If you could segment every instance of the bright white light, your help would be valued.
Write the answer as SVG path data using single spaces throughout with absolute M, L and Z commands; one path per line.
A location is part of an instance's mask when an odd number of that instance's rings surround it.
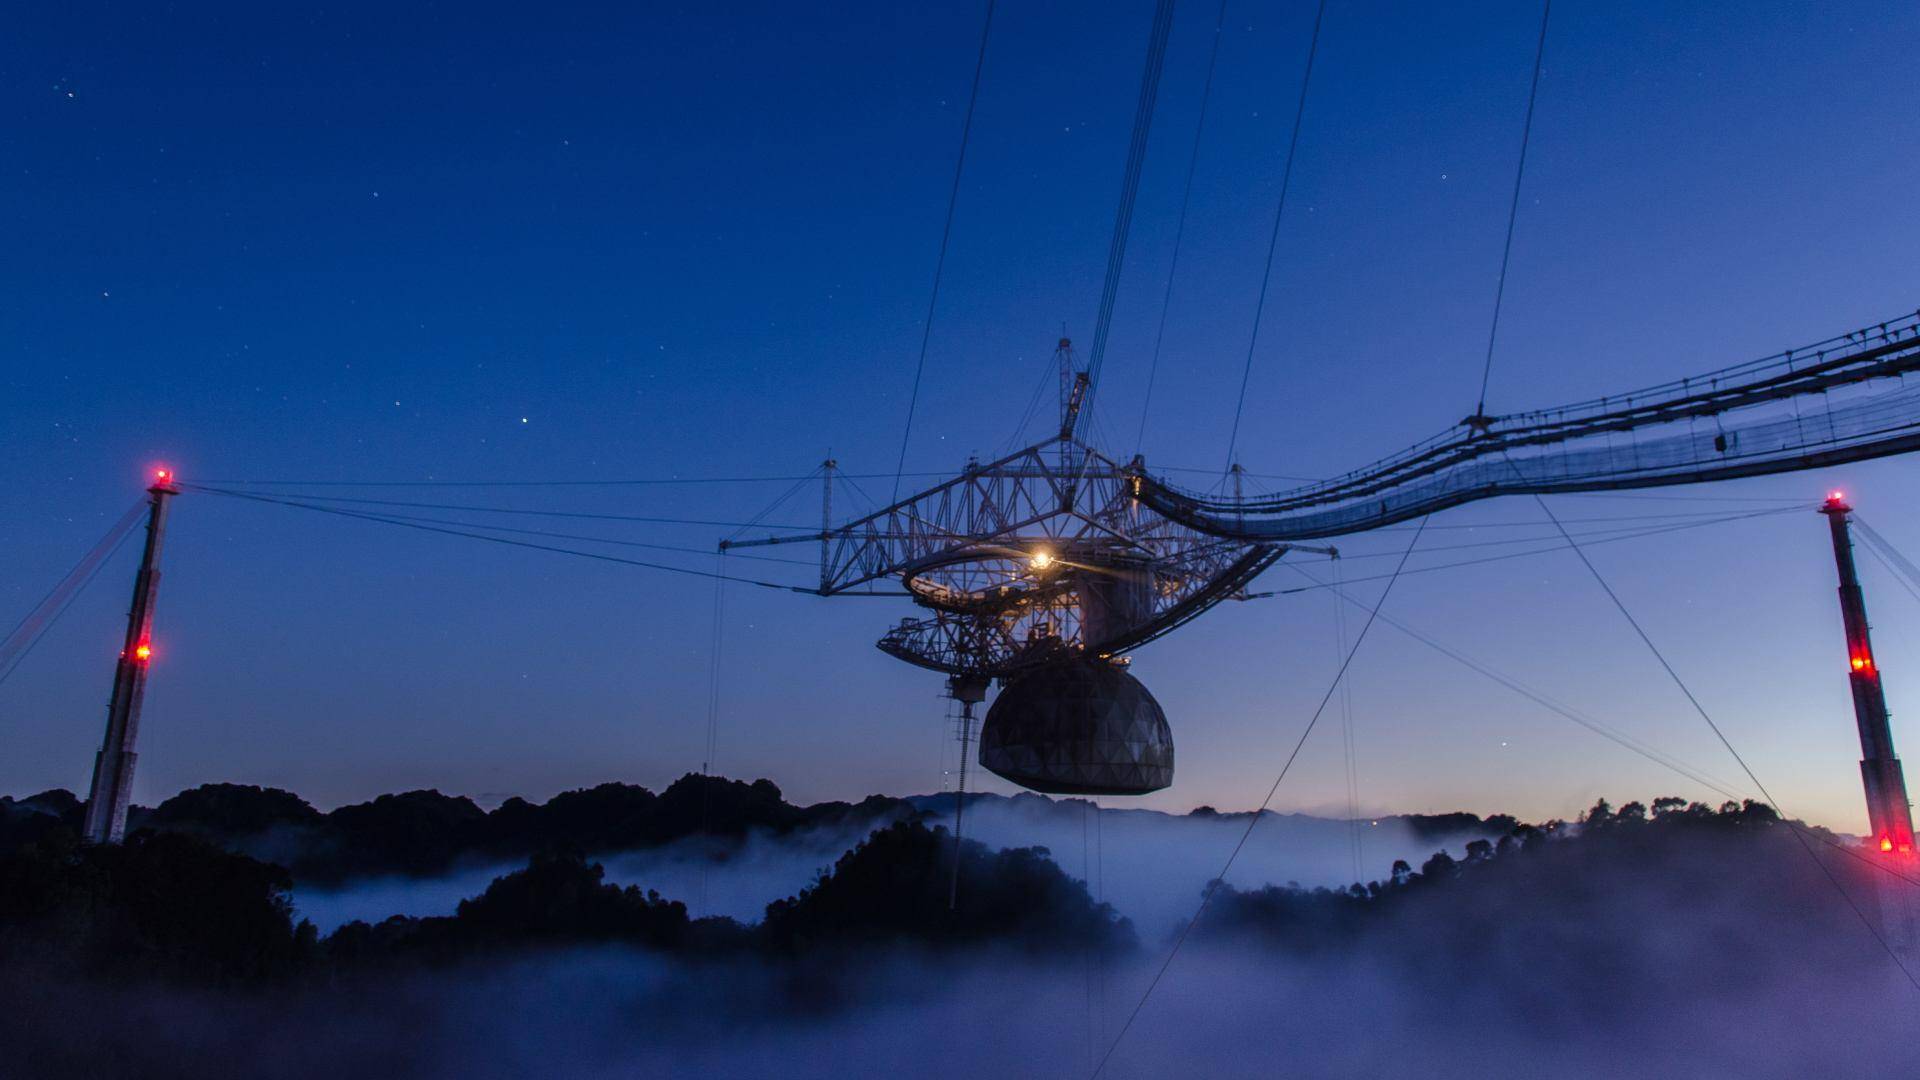
M 1033 553 L 1030 558 L 1030 567 L 1035 570 L 1044 570 L 1051 566 L 1054 560 L 1052 555 L 1048 552 L 1041 550 Z

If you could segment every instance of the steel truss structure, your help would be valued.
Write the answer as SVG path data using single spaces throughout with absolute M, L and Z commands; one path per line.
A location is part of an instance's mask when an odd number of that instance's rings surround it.
M 1069 343 L 1062 341 L 1061 427 L 1055 436 L 987 463 L 971 463 L 957 476 L 818 534 L 730 542 L 722 548 L 808 541 L 823 545 L 818 595 L 870 595 L 872 582 L 895 578 L 926 614 L 903 619 L 879 640 L 879 648 L 910 663 L 960 677 L 1004 678 L 1029 666 L 1070 655 L 1121 656 L 1243 592 L 1253 578 L 1305 541 L 1366 531 L 1484 498 L 1513 494 L 1582 492 L 1703 482 L 1825 466 L 1920 449 L 1920 387 L 1904 380 L 1920 368 L 1919 313 L 1755 361 L 1622 395 L 1501 417 L 1473 416 L 1441 435 L 1345 476 L 1247 499 L 1184 490 L 1155 475 L 1139 457 L 1123 466 L 1079 439 L 1075 432 L 1089 377 L 1073 370 Z
M 826 548 L 818 594 L 829 596 L 856 592 L 880 579 L 897 578 L 927 615 L 904 619 L 881 639 L 878 647 L 902 660 L 953 675 L 1000 677 L 1069 652 L 1114 657 L 1162 635 L 1244 588 L 1252 579 L 1295 546 L 1218 538 L 1154 512 L 1135 497 L 1134 472 L 1065 432 L 988 463 L 970 463 L 958 476 L 820 534 L 733 542 L 734 547 L 817 539 Z

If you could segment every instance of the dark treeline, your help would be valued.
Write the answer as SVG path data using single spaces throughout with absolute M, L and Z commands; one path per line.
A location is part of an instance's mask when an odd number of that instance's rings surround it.
M 536 853 L 525 868 L 503 875 L 449 916 L 348 923 L 323 939 L 308 922 L 294 923 L 288 871 L 184 833 L 140 829 L 119 846 L 82 845 L 65 826 L 51 827 L 0 855 L 0 967 L 58 970 L 96 978 L 166 979 L 231 986 L 390 971 L 397 966 L 432 966 L 556 947 L 615 944 L 687 958 L 790 957 L 892 946 L 935 948 L 1001 944 L 1036 953 L 1128 950 L 1136 943 L 1131 925 L 1054 865 L 1043 849 L 990 850 L 970 840 L 959 846 L 967 902 L 954 911 L 947 906 L 955 849 L 950 832 L 900 820 L 873 832 L 800 893 L 769 905 L 763 922 L 749 926 L 727 918 L 690 919 L 685 904 L 639 888 L 606 883 L 602 868 L 572 849 Z
M 890 821 L 913 819 L 920 813 L 906 800 L 874 795 L 859 803 L 829 802 L 800 807 L 786 801 L 777 785 L 765 779 L 750 782 L 688 774 L 658 793 L 637 785 L 612 783 L 562 793 L 539 805 L 515 796 L 489 813 L 468 798 L 426 790 L 387 795 L 323 813 L 290 791 L 216 782 L 184 791 L 153 808 L 134 807 L 128 829 L 185 834 L 286 868 L 299 882 L 319 884 L 380 875 L 437 875 L 462 862 L 522 859 L 557 846 L 599 853 L 647 849 L 699 836 L 723 845 L 756 831 L 780 835 L 813 828 L 867 830 Z M 77 830 L 83 807 L 69 791 L 55 790 L 18 800 L 0 798 L 0 849 L 10 848 L 44 830 L 60 826 Z
M 81 845 L 58 813 L 7 803 L 0 811 L 42 819 L 31 828 L 15 820 L 0 855 L 0 991 L 33 1006 L 0 1011 L 0 1035 L 50 1072 L 144 1075 L 174 1052 L 150 1044 L 185 1015 L 197 1020 L 182 1077 L 264 1040 L 310 1039 L 309 1017 L 323 1017 L 325 1063 L 275 1059 L 281 1075 L 337 1074 L 352 1061 L 383 1074 L 467 1075 L 527 1037 L 548 1048 L 643 1027 L 653 1035 L 603 1050 L 614 1061 L 640 1047 L 719 1047 L 842 1023 L 867 1031 L 876 1012 L 918 993 L 944 1018 L 953 999 L 938 996 L 944 973 L 1012 962 L 1065 982 L 1018 985 L 1000 1008 L 1029 1010 L 1055 985 L 1068 986 L 1074 1028 L 1096 955 L 1137 974 L 1158 968 L 1169 940 L 1146 940 L 1040 849 L 961 844 L 960 906 L 948 909 L 953 836 L 916 819 L 882 823 L 797 894 L 768 905 L 759 923 L 691 917 L 681 900 L 606 881 L 600 866 L 574 849 L 544 849 L 445 916 L 347 924 L 324 938 L 293 918 L 288 871 L 191 834 L 143 827 L 118 846 Z M 1788 1075 L 1779 1071 L 1687 1067 L 1703 1008 L 1745 1022 L 1756 1007 L 1772 1015 L 1894 970 L 1780 817 L 1760 803 L 1704 805 L 1663 798 L 1648 806 L 1599 803 L 1578 821 L 1526 825 L 1343 889 L 1221 886 L 1189 941 L 1168 1008 L 1199 992 L 1246 1023 L 1272 990 L 1279 1017 L 1304 1009 L 1298 1039 L 1356 1009 L 1417 1043 L 1463 1030 L 1456 1055 L 1505 1046 L 1509 1065 L 1474 1075 Z M 1868 862 L 1812 829 L 1810 843 L 1843 888 L 1867 897 Z M 1614 1069 L 1613 1031 L 1657 1039 L 1670 1072 Z M 503 1026 L 500 1033 L 474 1032 L 452 1019 L 432 1050 L 417 1050 L 416 1025 L 447 1017 Z M 539 1017 L 522 1023 L 512 1010 L 536 1005 L 548 986 L 574 987 Z M 97 1001 L 164 1003 L 132 1020 L 94 1008 Z M 602 963 L 622 963 L 606 983 L 562 974 Z M 1577 1068 L 1521 1073 L 1515 1063 L 1540 1056 Z M 566 1015 L 606 993 L 619 995 L 576 1023 Z M 1398 1075 L 1470 1075 L 1416 1069 L 1417 1054 Z M 997 1019 L 1035 1036 L 1022 1014 Z M 164 1011 L 171 1001 L 201 1002 L 186 1013 Z M 1110 1009 L 1123 1012 L 1132 992 L 1114 993 Z M 1198 1051 L 1224 1053 L 1201 1032 Z M 1204 979 L 1231 972 L 1217 992 Z
M 515 796 L 489 812 L 468 798 L 426 789 L 393 794 L 323 812 L 290 791 L 248 785 L 213 782 L 181 792 L 155 807 L 133 807 L 128 830 L 186 834 L 287 869 L 301 886 L 334 885 L 354 879 L 388 875 L 435 876 L 459 865 L 524 859 L 557 848 L 604 854 L 650 849 L 694 839 L 722 853 L 754 832 L 777 837 L 813 829 L 862 834 L 892 821 L 921 820 L 953 810 L 952 794 L 897 798 L 874 794 L 857 803 L 789 804 L 775 783 L 687 774 L 660 792 L 619 781 L 563 792 L 538 805 Z M 0 797 L 0 851 L 9 850 L 51 828 L 78 830 L 84 807 L 70 791 L 54 790 L 19 799 Z M 1498 836 L 1519 825 L 1512 817 L 1455 813 L 1382 818 L 1429 841 L 1480 829 Z M 1010 798 L 989 794 L 969 795 L 968 804 L 1001 802 L 1078 814 L 1078 803 L 1023 792 Z M 1203 806 L 1190 813 L 1194 818 L 1242 818 Z
M 1474 814 L 1457 811 L 1443 814 L 1410 814 L 1392 815 L 1374 820 L 1406 826 L 1415 836 L 1424 840 L 1431 840 L 1473 831 L 1483 830 L 1498 834 L 1510 832 L 1522 824 L 1511 815 L 1497 814 L 1483 818 Z M 1193 817 L 1209 817 L 1225 820 L 1242 819 L 1250 815 L 1251 811 L 1221 812 L 1210 806 L 1202 805 L 1190 812 Z
M 1458 965 L 1492 948 L 1513 947 L 1551 949 L 1554 925 L 1613 928 L 1610 906 L 1628 889 L 1653 888 L 1676 909 L 1750 909 L 1756 895 L 1764 895 L 1776 910 L 1802 903 L 1830 915 L 1846 909 L 1824 878 L 1827 872 L 1857 895 L 1868 896 L 1870 862 L 1828 831 L 1784 821 L 1770 806 L 1750 800 L 1712 807 L 1671 797 L 1614 808 L 1603 798 L 1575 824 L 1518 825 L 1496 843 L 1482 839 L 1468 843 L 1460 859 L 1441 850 L 1416 868 L 1397 860 L 1386 878 L 1341 889 L 1270 885 L 1256 890 L 1220 885 L 1196 936 L 1217 941 L 1248 940 L 1299 955 L 1339 952 L 1365 937 L 1371 945 L 1391 940 L 1411 958 Z M 1804 831 L 1805 845 L 1791 834 L 1795 826 Z M 1810 846 L 1819 864 L 1805 856 Z
M 954 852 L 951 834 L 912 819 L 885 822 L 799 894 L 770 904 L 760 924 L 690 917 L 684 903 L 635 886 L 612 885 L 576 843 L 545 843 L 556 831 L 613 846 L 642 837 L 661 843 L 688 828 L 690 777 L 658 797 L 617 784 L 561 796 L 540 807 L 512 801 L 493 814 L 460 813 L 471 834 L 537 849 L 524 868 L 502 876 L 450 916 L 349 923 L 325 938 L 293 918 L 288 869 L 221 846 L 270 833 L 291 820 L 305 829 L 339 828 L 345 836 L 382 812 L 416 825 L 377 842 L 372 862 L 389 866 L 430 848 L 443 860 L 459 849 L 433 839 L 422 814 L 394 807 L 470 802 L 397 796 L 323 815 L 284 794 L 216 785 L 188 792 L 154 810 L 121 846 L 82 845 L 70 825 L 71 808 L 53 796 L 0 804 L 7 828 L 0 852 L 0 963 L 58 967 L 97 977 L 155 977 L 215 984 L 243 984 L 454 962 L 560 946 L 616 944 L 684 957 L 787 957 L 855 948 L 997 946 L 1033 953 L 1124 952 L 1137 944 L 1132 926 L 1035 847 L 993 852 L 971 840 L 961 846 L 964 904 L 947 907 Z M 1197 939 L 1249 939 L 1300 954 L 1342 949 L 1364 936 L 1390 936 L 1415 917 L 1429 932 L 1410 936 L 1441 949 L 1463 940 L 1496 940 L 1515 911 L 1568 910 L 1624 881 L 1669 881 L 1682 902 L 1728 889 L 1727 861 L 1769 854 L 1752 848 L 1791 838 L 1771 808 L 1750 802 L 1716 808 L 1665 799 L 1613 809 L 1603 800 L 1576 824 L 1515 825 L 1497 842 L 1474 840 L 1459 859 L 1439 851 L 1417 869 L 1398 861 L 1384 880 L 1338 888 L 1218 889 Z M 884 820 L 901 806 L 894 799 L 802 809 L 785 805 L 773 784 L 717 781 L 708 817 L 723 829 L 792 828 L 862 813 Z
M 955 851 L 951 833 L 915 822 L 895 822 L 870 834 L 797 895 L 769 904 L 763 922 L 750 927 L 725 917 L 690 918 L 684 903 L 641 888 L 606 883 L 601 866 L 575 853 L 537 854 L 524 869 L 502 876 L 448 917 L 391 918 L 379 924 L 349 923 L 321 942 L 321 959 L 336 966 L 453 961 L 538 947 L 617 943 L 683 956 L 713 958 L 746 954 L 775 959 L 817 952 L 900 946 L 927 948 L 1003 945 L 1038 953 L 1120 952 L 1136 944 L 1131 924 L 1107 905 L 1093 902 L 1084 884 L 1065 875 L 1040 848 L 1018 848 L 994 852 L 970 840 L 960 844 L 960 875 L 966 886 L 966 903 L 950 910 L 948 901 Z

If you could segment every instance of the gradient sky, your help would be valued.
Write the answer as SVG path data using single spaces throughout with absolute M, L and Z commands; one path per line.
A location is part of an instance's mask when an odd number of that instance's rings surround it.
M 11 476 L 0 532 L 0 618 L 23 615 L 134 499 L 155 461 L 193 480 L 594 480 L 802 475 L 830 451 L 850 473 L 890 474 L 899 442 L 982 15 L 982 5 L 425 6 L 75 5 L 22 8 L 0 44 L 2 459 Z M 1554 12 L 1488 408 L 1511 412 L 1715 368 L 1915 309 L 1920 228 L 1920 12 L 1902 5 L 1563 3 Z M 702 761 L 714 592 L 711 582 L 189 493 L 175 505 L 135 794 L 144 803 L 211 779 L 283 785 L 325 806 L 407 787 L 534 796 L 614 778 L 661 785 Z M 1480 372 L 1539 11 L 1534 3 L 1427 5 L 1330 2 L 1247 404 L 1241 458 L 1254 473 L 1315 476 L 1346 469 L 1447 427 L 1471 410 Z M 1001 4 L 992 38 L 907 468 L 945 471 L 1006 444 L 1060 329 L 1090 337 L 1152 5 Z M 1809 511 L 1600 546 L 1592 555 L 1788 812 L 1844 829 L 1864 827 L 1825 523 Z M 870 642 L 909 607 L 898 601 L 828 600 L 734 586 L 727 597 L 716 769 L 772 777 L 797 800 L 938 789 L 951 759 L 939 678 L 885 657 Z M 1231 1 L 1144 451 L 1156 465 L 1220 470 L 1312 15 L 1311 4 Z M 1361 808 L 1571 815 L 1596 797 L 1719 796 L 1595 736 L 1381 625 L 1353 664 L 1353 719 Z M 1406 577 L 1386 613 L 1729 783 L 1740 772 L 1568 552 Z M 1135 658 L 1175 725 L 1180 774 L 1146 806 L 1256 805 L 1337 666 L 1331 599 L 1312 593 L 1222 608 Z M 0 792 L 86 787 L 133 567 L 130 545 L 0 691 Z M 1132 451 L 1216 8 L 1194 0 L 1177 14 L 1098 408 L 1111 451 Z M 1896 459 L 1834 471 L 1557 504 L 1568 519 L 1783 507 L 1842 486 L 1881 533 L 1920 556 L 1913 463 Z M 384 489 L 371 497 L 737 521 L 760 512 L 786 485 L 771 483 L 552 489 Z M 1920 755 L 1920 604 L 1862 559 L 1900 744 Z M 1346 805 L 1338 711 L 1323 722 L 1275 805 L 1325 811 Z M 1435 548 L 1544 532 L 1537 506 L 1513 500 L 1444 513 L 1422 543 Z M 708 550 L 725 528 L 533 520 L 525 524 Z M 817 521 L 818 492 L 808 488 L 773 519 Z M 1353 538 L 1350 556 L 1394 551 L 1406 532 Z M 799 583 L 805 566 L 734 563 Z M 704 570 L 710 556 L 630 552 Z M 1302 584 L 1283 564 L 1263 585 Z M 1348 561 L 1349 578 L 1392 562 Z

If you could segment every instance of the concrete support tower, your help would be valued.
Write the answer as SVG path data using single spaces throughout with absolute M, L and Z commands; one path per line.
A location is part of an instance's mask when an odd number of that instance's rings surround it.
M 1873 843 L 1881 852 L 1910 857 L 1914 855 L 1914 829 L 1902 768 L 1894 749 L 1880 673 L 1871 646 L 1862 590 L 1857 579 L 1850 535 L 1850 507 L 1839 492 L 1832 493 L 1819 511 L 1828 517 L 1839 578 L 1839 598 L 1845 627 L 1852 698 L 1864 758 L 1860 764 Z
M 179 493 L 170 471 L 159 470 L 148 492 L 150 499 L 146 538 L 140 568 L 136 578 L 125 640 L 117 662 L 104 740 L 96 759 L 83 827 L 84 839 L 94 843 L 118 843 L 124 836 L 136 756 L 135 747 L 145 682 L 152 651 L 151 626 L 160 573 L 159 563 L 169 496 Z

